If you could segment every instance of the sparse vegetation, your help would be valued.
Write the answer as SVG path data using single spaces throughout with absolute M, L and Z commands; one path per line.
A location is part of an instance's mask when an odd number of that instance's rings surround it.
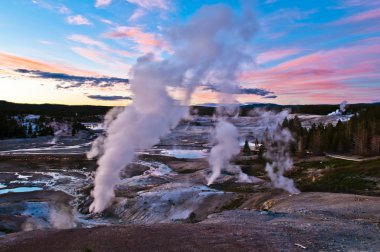
M 295 170 L 289 174 L 293 178 L 294 178 L 299 189 L 304 192 L 316 191 L 321 192 L 351 193 L 367 195 L 380 195 L 378 184 L 380 181 L 380 160 L 374 160 L 359 162 L 350 161 L 335 159 L 330 159 L 324 162 L 319 161 L 298 163 Z

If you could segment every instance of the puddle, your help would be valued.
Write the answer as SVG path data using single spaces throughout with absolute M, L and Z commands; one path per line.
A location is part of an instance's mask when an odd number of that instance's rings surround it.
M 4 184 L 0 183 L 0 189 L 3 188 L 8 187 Z
M 203 158 L 207 156 L 207 150 L 190 150 L 178 149 L 175 149 L 171 150 L 161 150 L 161 154 L 163 155 L 170 156 L 181 159 L 181 158 L 192 159 L 199 159 Z
M 20 192 L 27 192 L 43 190 L 43 188 L 37 187 L 16 187 L 18 188 L 2 189 L 0 190 L 0 194 L 3 194 L 11 192 L 17 193 Z
M 77 144 L 79 145 L 63 146 L 55 146 L 57 145 L 46 147 L 29 148 L 23 149 L 16 149 L 12 150 L 0 151 L 0 154 L 4 153 L 5 154 L 13 153 L 32 154 L 48 154 L 53 153 L 51 154 L 56 154 L 57 151 L 61 151 L 57 154 L 68 154 L 72 152 L 64 153 L 62 151 L 76 151 L 81 150 L 90 146 L 91 146 L 92 142 L 87 142 L 89 143 Z

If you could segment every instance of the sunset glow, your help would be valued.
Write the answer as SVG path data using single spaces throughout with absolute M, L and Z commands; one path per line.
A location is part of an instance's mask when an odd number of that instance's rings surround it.
M 86 0 L 82 1 L 20 0 L 20 1 L 0 1 L 0 100 L 29 103 L 91 104 L 115 106 L 132 103 L 133 94 L 126 79 L 131 79 L 130 70 L 138 58 L 153 51 L 162 60 L 175 53 L 169 42 L 165 39 L 167 28 L 184 23 L 196 10 L 205 5 L 217 3 L 213 1 L 126 0 Z M 243 88 L 266 90 L 271 95 L 259 95 L 255 93 L 242 93 L 235 96 L 240 103 L 252 102 L 290 104 L 339 103 L 346 99 L 353 103 L 380 101 L 380 2 L 360 0 L 308 1 L 294 1 L 266 0 L 247 3 L 256 15 L 257 32 L 249 50 L 252 57 L 251 64 L 245 66 L 237 84 Z M 193 104 L 217 102 L 218 90 L 197 88 L 191 100 Z M 243 11 L 237 1 L 222 1 L 236 12 Z M 182 91 L 173 90 L 174 96 Z M 107 85 L 102 82 L 105 77 Z

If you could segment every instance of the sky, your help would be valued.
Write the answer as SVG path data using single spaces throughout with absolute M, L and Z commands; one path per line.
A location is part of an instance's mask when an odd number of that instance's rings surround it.
M 251 63 L 246 65 L 237 80 L 240 90 L 235 98 L 241 103 L 314 104 L 337 104 L 346 99 L 349 103 L 370 102 L 380 102 L 380 0 L 330 0 L 326 1 L 304 0 L 217 1 L 209 0 L 80 0 L 2 0 L 0 4 L 0 100 L 24 103 L 84 104 L 113 106 L 130 104 L 134 100 L 127 80 L 131 78 L 130 70 L 138 58 L 152 51 L 165 58 L 173 54 L 170 44 L 165 38 L 165 30 L 185 22 L 199 9 L 207 5 L 224 4 L 237 13 L 242 12 L 242 6 L 254 10 L 257 30 L 250 47 Z M 192 104 L 215 103 L 217 99 L 219 90 L 210 87 L 197 89 L 193 95 Z M 171 90 L 174 97 L 177 90 Z

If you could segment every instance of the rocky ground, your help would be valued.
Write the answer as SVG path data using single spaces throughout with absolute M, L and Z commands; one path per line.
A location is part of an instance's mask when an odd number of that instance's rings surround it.
M 0 251 L 378 251 L 380 247 L 379 218 L 378 210 L 380 206 L 380 199 L 375 197 L 324 193 L 306 193 L 290 197 L 281 193 L 259 204 L 259 199 L 253 198 L 237 209 L 209 215 L 204 221 L 194 224 L 179 223 L 142 225 L 138 224 L 129 224 L 121 226 L 100 226 L 92 228 L 60 230 L 42 230 L 11 234 L 0 238 Z M 261 211 L 248 209 L 251 207 L 265 209 Z M 354 202 L 360 202 L 359 206 Z
M 298 251 L 380 251 L 380 196 L 380 160 L 356 162 L 325 157 L 308 157 L 296 159 L 293 171 L 288 173 L 302 193 L 297 195 L 290 195 L 278 189 L 273 189 L 266 176 L 263 163 L 255 158 L 239 157 L 234 161 L 248 175 L 255 178 L 255 183 L 239 183 L 236 174 L 226 171 L 212 186 L 206 186 L 206 178 L 210 172 L 207 160 L 207 130 L 201 128 L 195 142 L 190 142 L 195 129 L 189 130 L 186 124 L 181 129 L 162 141 L 162 145 L 147 151 L 140 152 L 136 160 L 121 173 L 122 182 L 115 189 L 116 197 L 111 206 L 102 215 L 92 215 L 87 210 L 92 201 L 90 194 L 97 160 L 87 160 L 84 153 L 89 147 L 89 136 L 79 139 L 62 139 L 54 146 L 48 145 L 45 139 L 32 140 L 22 143 L 17 140 L 6 140 L 5 145 L 0 145 L 0 245 L 0 251 Z M 23 190 L 33 188 L 34 191 L 14 191 L 21 188 Z M 22 147 L 24 151 L 9 151 Z M 190 144 L 187 149 L 182 147 Z

